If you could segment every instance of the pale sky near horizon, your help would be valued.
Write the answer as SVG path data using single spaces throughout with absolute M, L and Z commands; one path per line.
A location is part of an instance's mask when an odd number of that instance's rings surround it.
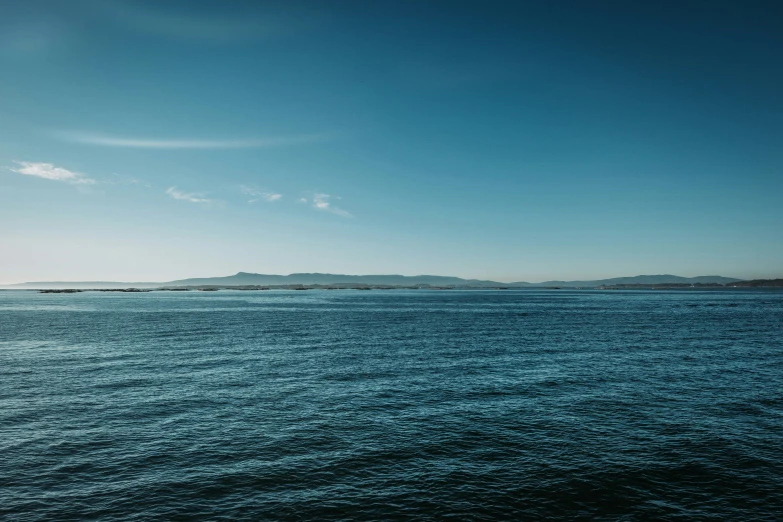
M 662 273 L 758 278 L 783 277 L 783 4 L 772 2 L 515 2 L 489 1 L 265 2 L 78 0 L 0 2 L 0 284 L 54 280 L 162 281 L 248 272 L 271 273 L 432 274 L 507 281 L 575 280 Z

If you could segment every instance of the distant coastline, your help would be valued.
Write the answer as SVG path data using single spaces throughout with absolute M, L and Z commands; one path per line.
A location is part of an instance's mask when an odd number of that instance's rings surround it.
M 363 290 L 420 289 L 440 290 L 463 289 L 485 289 L 508 290 L 531 289 L 642 290 L 671 290 L 749 288 L 783 288 L 783 279 L 759 279 L 746 281 L 718 276 L 705 276 L 690 278 L 675 276 L 639 276 L 591 281 L 553 281 L 541 283 L 505 283 L 481 280 L 468 280 L 454 277 L 436 276 L 352 276 L 325 274 L 293 274 L 289 276 L 271 276 L 260 274 L 239 273 L 235 276 L 182 280 L 165 283 L 70 282 L 34 282 L 0 287 L 7 290 L 12 289 L 38 290 L 44 293 L 74 293 L 84 291 L 112 292 L 191 291 L 243 290 L 252 291 L 275 290 Z M 255 280 L 263 281 L 284 279 L 290 281 L 280 284 L 254 284 L 240 281 Z M 369 282 L 343 281 L 346 279 L 356 279 Z M 323 282 L 311 282 L 314 278 Z
M 29 282 L 0 286 L 7 289 L 124 289 L 135 288 L 140 289 L 182 287 L 266 287 L 317 286 L 344 287 L 357 286 L 390 287 L 430 287 L 511 288 L 543 288 L 615 287 L 621 285 L 639 285 L 652 287 L 659 285 L 719 285 L 742 284 L 750 286 L 776 286 L 776 284 L 768 285 L 765 281 L 780 281 L 776 280 L 763 280 L 745 281 L 735 278 L 716 276 L 683 277 L 669 274 L 655 275 L 643 275 L 595 280 L 564 281 L 558 280 L 535 283 L 521 281 L 508 283 L 488 280 L 468 279 L 457 277 L 430 275 L 407 276 L 399 275 L 354 275 L 319 273 L 297 273 L 286 275 L 277 275 L 240 272 L 230 276 L 184 279 L 165 282 L 62 281 L 51 281 Z

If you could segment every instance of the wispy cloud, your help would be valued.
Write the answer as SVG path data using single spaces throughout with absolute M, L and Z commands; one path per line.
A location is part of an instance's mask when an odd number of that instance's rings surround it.
M 176 187 L 169 187 L 165 192 L 173 198 L 178 200 L 182 200 L 194 203 L 205 203 L 207 204 L 215 202 L 211 199 L 205 198 L 203 194 L 199 193 L 189 193 L 178 190 Z
M 200 14 L 191 9 L 176 9 L 169 6 L 153 4 L 146 6 L 136 2 L 129 2 L 122 0 L 102 0 L 94 2 L 94 9 L 107 15 L 122 27 L 160 36 L 189 40 L 222 43 L 238 43 L 257 38 L 277 37 L 298 32 L 317 22 L 316 12 L 309 11 L 299 8 L 293 10 L 289 8 L 284 11 L 276 10 L 271 6 L 265 8 L 263 3 L 256 5 L 252 2 L 243 8 L 232 9 L 230 13 L 216 12 Z
M 44 56 L 51 51 L 55 51 L 63 46 L 72 32 L 65 21 L 55 13 L 56 9 L 43 10 L 29 7 L 29 2 L 24 5 L 19 5 L 17 9 L 3 9 L 3 15 L 0 19 L 0 58 L 21 59 L 30 59 Z
M 242 185 L 241 188 L 242 193 L 252 198 L 248 200 L 248 203 L 253 203 L 259 201 L 259 199 L 269 202 L 274 202 L 283 198 L 282 194 L 271 192 L 266 192 L 260 189 L 246 186 Z
M 326 141 L 332 137 L 328 134 L 311 134 L 258 138 L 223 140 L 177 139 L 154 139 L 119 137 L 102 135 L 65 132 L 54 135 L 67 142 L 91 145 L 113 147 L 156 149 L 231 149 L 280 147 Z
M 341 199 L 339 197 L 321 193 L 317 193 L 313 195 L 311 203 L 312 208 L 318 210 L 332 213 L 345 218 L 353 218 L 354 216 L 348 211 L 332 205 L 330 199 Z M 300 202 L 308 203 L 307 198 L 301 198 Z
M 51 180 L 84 185 L 95 184 L 96 180 L 88 177 L 81 173 L 68 170 L 68 169 L 57 167 L 49 163 L 36 162 L 16 161 L 17 167 L 10 167 L 10 170 L 17 173 Z
M 152 186 L 150 183 L 138 178 L 131 176 L 116 173 L 112 173 L 112 178 L 101 181 L 101 183 L 113 185 L 134 185 L 143 186 L 148 188 Z

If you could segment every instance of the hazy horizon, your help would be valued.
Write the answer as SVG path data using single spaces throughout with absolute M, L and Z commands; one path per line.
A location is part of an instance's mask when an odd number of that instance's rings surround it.
M 742 279 L 781 277 L 783 205 L 781 130 L 783 121 L 780 10 L 762 3 L 649 5 L 608 2 L 561 5 L 545 2 L 272 2 L 59 2 L 35 0 L 5 4 L 0 26 L 0 115 L 0 285 L 32 281 L 159 281 L 233 274 L 239 270 L 258 273 L 435 274 L 500 281 L 594 280 L 630 274 L 720 275 Z
M 279 273 L 244 270 L 236 270 L 225 273 L 201 273 L 182 275 L 175 275 L 165 278 L 161 277 L 141 279 L 137 278 L 133 279 L 113 277 L 105 278 L 90 277 L 79 279 L 73 278 L 61 279 L 40 277 L 14 281 L 4 281 L 0 279 L 0 286 L 37 282 L 139 282 L 160 283 L 188 279 L 224 277 L 242 273 L 285 276 L 299 274 L 320 274 L 362 276 L 383 276 L 396 275 L 408 277 L 425 276 L 434 276 L 455 277 L 464 279 L 489 280 L 504 283 L 524 282 L 537 283 L 552 281 L 586 281 L 643 276 L 671 275 L 688 278 L 712 276 L 731 278 L 741 280 L 764 279 L 778 279 L 782 277 L 780 273 L 748 277 L 744 277 L 731 274 L 702 272 L 696 273 L 677 273 L 669 271 L 656 271 L 644 273 L 614 273 L 593 277 L 564 277 L 556 276 L 543 279 L 527 278 L 500 278 L 436 272 L 415 272 L 405 273 L 397 271 L 381 272 L 359 272 L 312 270 Z
M 719 274 L 701 274 L 692 276 L 677 274 L 660 273 L 654 274 L 618 275 L 602 278 L 580 278 L 574 279 L 556 278 L 545 280 L 504 280 L 455 276 L 451 274 L 402 274 L 398 273 L 376 274 L 369 273 L 365 274 L 351 274 L 340 272 L 329 273 L 323 272 L 302 272 L 282 274 L 272 274 L 241 271 L 230 274 L 222 274 L 204 275 L 189 277 L 178 277 L 166 280 L 83 280 L 46 280 L 42 279 L 26 281 L 20 281 L 13 283 L 0 283 L 0 287 L 27 284 L 69 284 L 112 283 L 125 284 L 129 283 L 150 284 L 162 284 L 193 279 L 217 279 L 234 276 L 247 275 L 282 277 L 287 277 L 299 275 L 327 275 L 353 277 L 433 277 L 458 278 L 469 280 L 491 281 L 504 284 L 521 283 L 540 284 L 550 282 L 576 282 L 599 281 L 611 279 L 627 279 L 649 277 L 659 277 L 672 276 L 676 278 L 723 278 L 741 280 L 741 278 Z

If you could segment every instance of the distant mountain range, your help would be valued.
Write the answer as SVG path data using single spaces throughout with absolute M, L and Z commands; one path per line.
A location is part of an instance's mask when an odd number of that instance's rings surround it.
M 504 284 L 492 281 L 471 279 L 464 279 L 457 277 L 426 275 L 413 276 L 391 275 L 353 275 L 310 273 L 299 273 L 287 275 L 270 275 L 240 272 L 232 276 L 209 278 L 197 278 L 174 281 L 166 284 L 183 286 L 200 285 L 322 285 L 339 284 L 396 285 L 465 286 L 495 286 Z
M 621 277 L 598 280 L 574 281 L 550 281 L 537 284 L 537 286 L 573 286 L 587 287 L 636 284 L 641 285 L 672 284 L 725 284 L 740 281 L 739 279 L 717 276 L 710 276 L 684 277 L 666 274 L 664 275 L 642 275 L 630 277 Z
M 538 283 L 520 282 L 506 283 L 486 280 L 466 279 L 457 277 L 426 275 L 412 276 L 392 275 L 352 275 L 309 273 L 301 273 L 286 275 L 274 275 L 240 272 L 232 276 L 185 279 L 167 282 L 107 282 L 103 281 L 81 282 L 31 282 L 5 286 L 4 288 L 49 288 L 53 289 L 70 288 L 147 288 L 181 286 L 261 286 L 284 285 L 321 285 L 354 284 L 401 286 L 459 286 L 482 287 L 590 287 L 633 284 L 644 285 L 667 284 L 726 284 L 742 281 L 738 279 L 718 276 L 702 276 L 689 278 L 672 275 L 644 275 L 596 280 L 572 281 L 549 281 Z

